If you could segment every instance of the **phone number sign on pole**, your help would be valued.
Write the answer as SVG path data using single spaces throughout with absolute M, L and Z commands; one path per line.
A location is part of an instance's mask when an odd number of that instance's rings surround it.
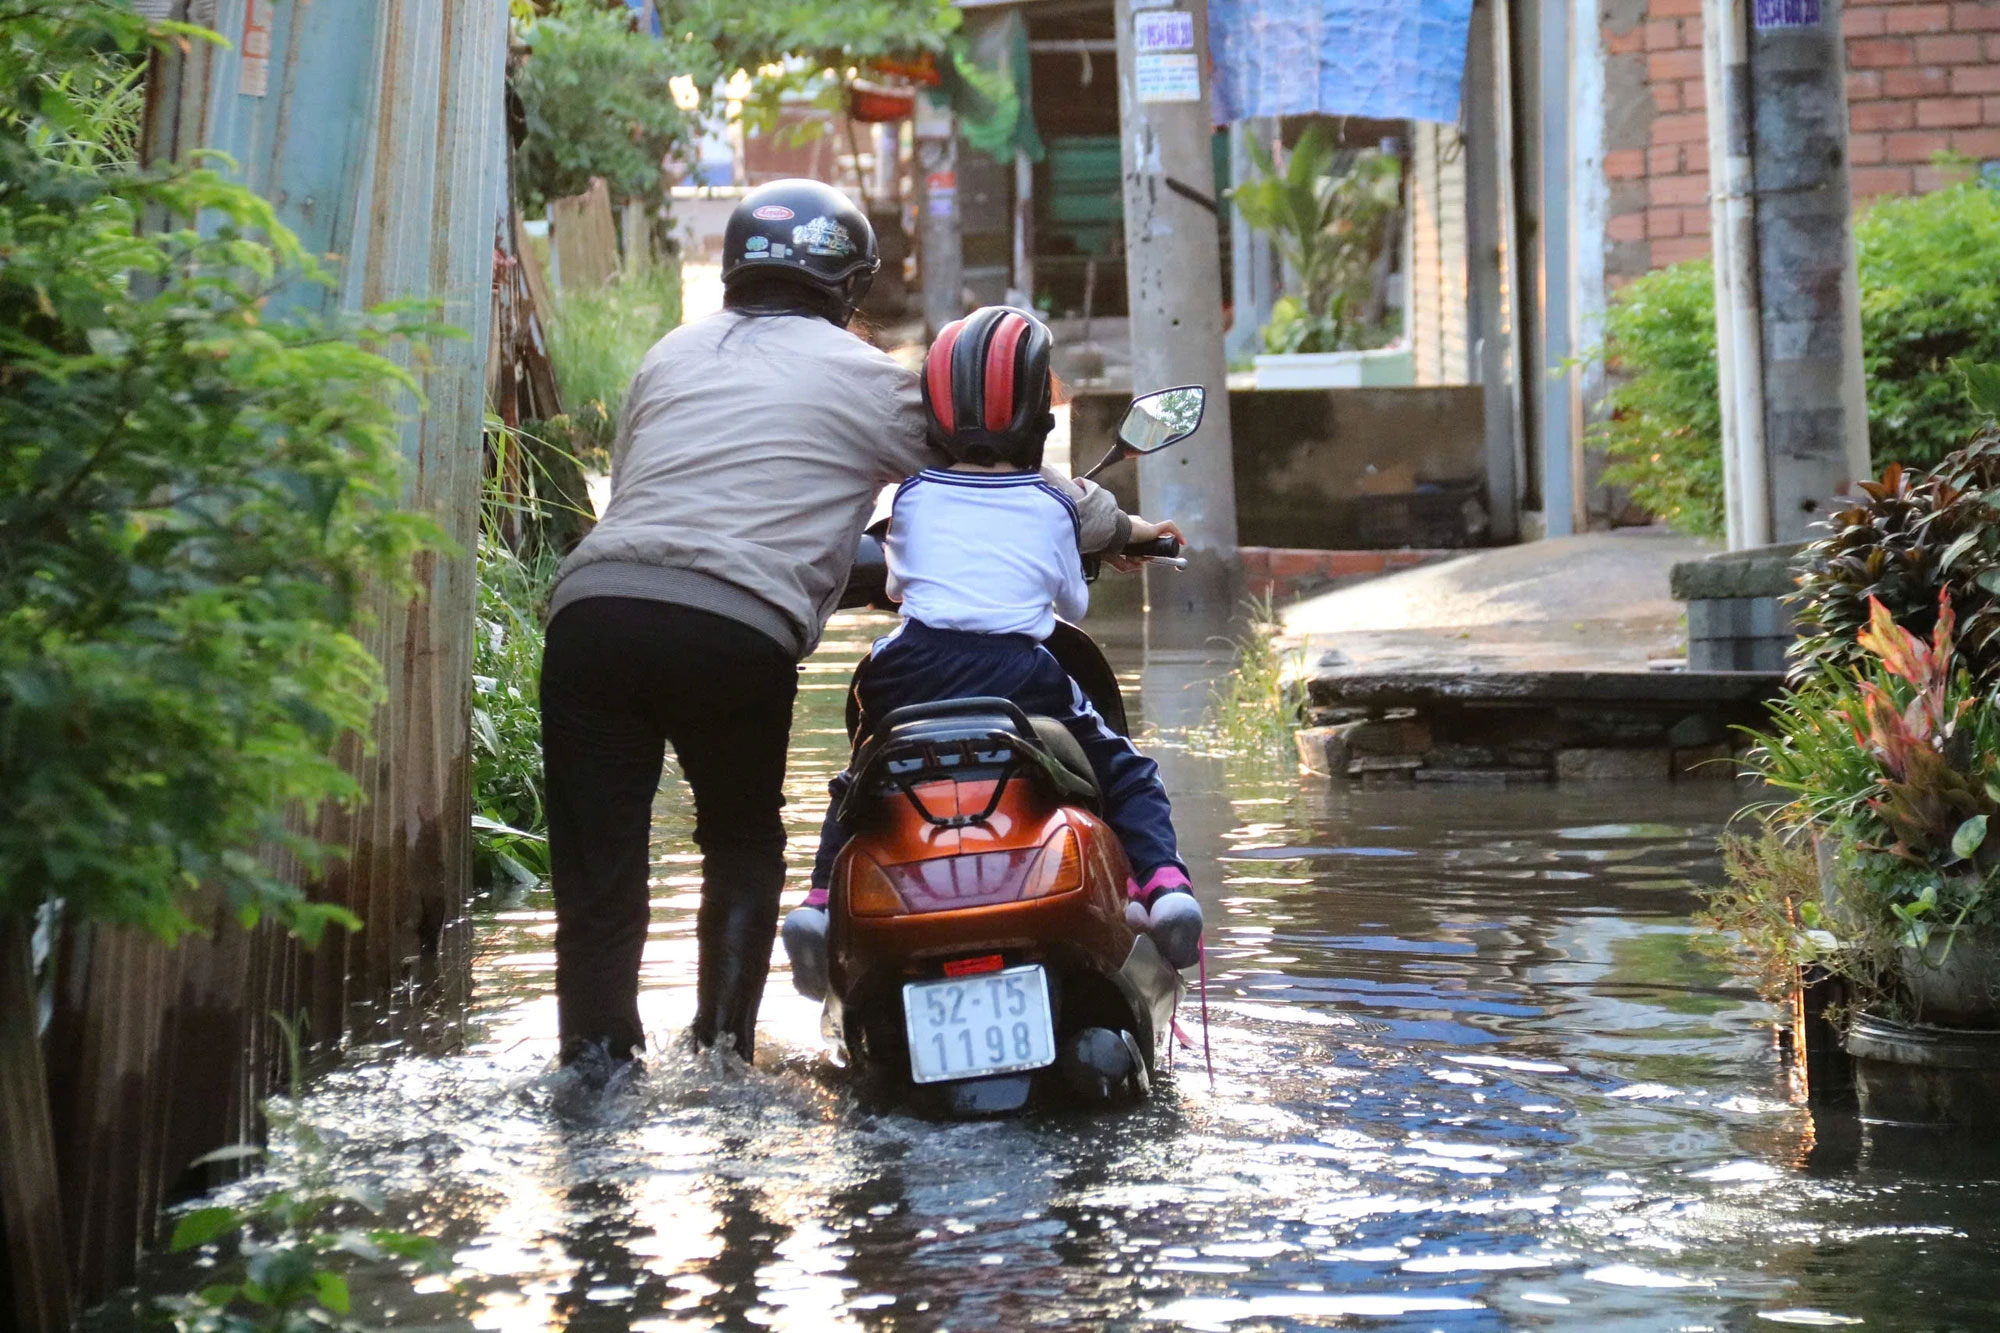
M 1134 14 L 1135 49 L 1137 53 L 1192 51 L 1195 45 L 1193 15 L 1187 11 L 1159 10 Z
M 1753 25 L 1756 30 L 1794 29 L 1820 26 L 1823 18 L 1821 0 L 1754 0 Z

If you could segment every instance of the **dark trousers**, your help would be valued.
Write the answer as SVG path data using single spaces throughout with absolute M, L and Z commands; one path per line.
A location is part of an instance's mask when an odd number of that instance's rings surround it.
M 608 597 L 583 599 L 559 611 L 547 631 L 540 700 L 555 911 L 556 985 L 564 1060 L 600 1041 L 618 1058 L 644 1046 L 637 1006 L 639 967 L 649 924 L 649 833 L 666 747 L 670 744 L 693 791 L 704 882 L 698 924 L 701 963 L 694 1038 L 702 1045 L 730 1036 L 747 1059 L 775 932 L 784 872 L 783 779 L 797 676 L 795 659 L 769 637 L 725 617 L 664 602 Z
M 1090 762 L 1102 795 L 1105 822 L 1117 833 L 1140 883 L 1165 865 L 1187 870 L 1179 859 L 1170 803 L 1154 763 L 1109 727 L 1053 655 L 1028 636 L 980 634 L 934 628 L 908 620 L 896 632 L 877 643 L 874 653 L 863 663 L 855 682 L 864 730 L 898 707 L 972 696 L 1006 697 L 1030 714 L 1057 718 L 1077 738 Z M 827 887 L 834 859 L 850 833 L 834 815 L 846 785 L 844 775 L 836 779 L 811 880 L 816 888 Z

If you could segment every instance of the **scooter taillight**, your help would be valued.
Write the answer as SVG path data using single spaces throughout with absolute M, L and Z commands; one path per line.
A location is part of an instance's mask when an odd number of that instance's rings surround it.
M 864 854 L 851 857 L 847 901 L 852 914 L 871 917 L 931 913 L 1049 897 L 1079 889 L 1083 882 L 1081 852 L 1075 832 L 1065 826 L 1041 846 L 1022 849 L 951 855 L 882 867 Z
M 1034 886 L 1024 897 L 1045 897 L 1071 891 L 1082 887 L 1083 875 L 1080 845 L 1073 829 L 1063 828 L 1044 848 L 1044 853 Z

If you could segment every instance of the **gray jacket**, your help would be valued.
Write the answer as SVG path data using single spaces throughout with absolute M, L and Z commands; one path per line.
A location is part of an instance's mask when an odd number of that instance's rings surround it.
M 588 596 L 625 596 L 673 602 L 722 614 L 764 632 L 801 657 L 812 650 L 846 583 L 858 539 L 881 487 L 946 461 L 927 441 L 918 378 L 885 354 L 819 317 L 751 317 L 726 310 L 675 329 L 649 350 L 630 388 L 612 456 L 611 498 L 597 525 L 564 563 L 549 613 Z M 1095 551 L 1124 545 L 1131 525 L 1107 491 L 1049 473 L 1078 502 L 1081 549 Z

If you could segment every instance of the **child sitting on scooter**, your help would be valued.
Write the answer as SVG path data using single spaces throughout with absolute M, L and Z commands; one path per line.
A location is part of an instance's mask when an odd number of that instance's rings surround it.
M 1169 963 L 1184 968 L 1196 963 L 1203 921 L 1176 844 L 1169 801 L 1154 764 L 1109 727 L 1045 646 L 1058 618 L 1080 620 L 1089 600 L 1077 548 L 1075 482 L 1060 485 L 1041 469 L 1044 444 L 1052 425 L 1051 333 L 1037 317 L 1013 307 L 985 307 L 943 329 L 927 355 L 921 383 L 933 441 L 954 461 L 949 469 L 928 469 L 903 483 L 895 498 L 886 544 L 890 596 L 901 601 L 902 624 L 877 644 L 855 681 L 864 724 L 903 706 L 970 696 L 1004 696 L 1029 713 L 1058 718 L 1084 747 L 1102 794 L 1105 820 L 1119 836 L 1134 871 L 1127 917 L 1151 935 Z M 825 987 L 825 904 L 833 860 L 849 835 L 834 815 L 846 782 L 837 777 L 806 904 L 788 917 L 782 931 L 799 990 L 818 999 Z M 1130 541 L 1145 542 L 1177 530 L 1135 519 Z

